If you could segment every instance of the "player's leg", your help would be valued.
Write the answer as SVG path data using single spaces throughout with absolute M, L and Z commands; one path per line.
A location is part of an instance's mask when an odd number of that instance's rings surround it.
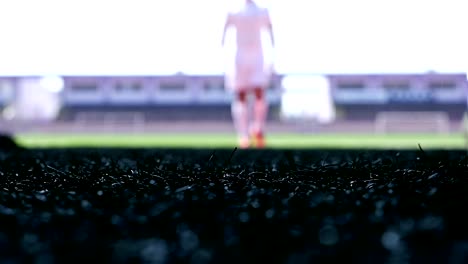
M 265 127 L 268 111 L 268 106 L 266 98 L 266 86 L 267 86 L 270 74 L 268 67 L 261 52 L 256 55 L 254 62 L 252 70 L 251 80 L 251 89 L 253 93 L 254 97 L 253 114 L 253 122 L 250 128 L 251 135 L 255 140 L 256 147 L 261 148 L 265 147 L 265 139 L 264 137 Z
M 239 147 L 242 148 L 247 148 L 250 146 L 249 133 L 248 129 L 249 129 L 248 109 L 246 89 L 239 89 L 235 93 L 231 106 L 231 111 L 235 129 L 238 137 Z
M 248 95 L 249 89 L 250 71 L 250 55 L 243 50 L 237 50 L 233 70 L 229 76 L 228 81 L 229 86 L 233 88 L 234 96 L 231 107 L 232 116 L 235 128 L 237 133 L 239 146 L 241 148 L 247 148 L 250 146 L 249 133 L 249 118 Z
M 268 106 L 265 94 L 265 88 L 260 86 L 253 88 L 255 97 L 254 104 L 254 109 L 253 123 L 251 128 L 251 132 L 254 139 L 255 139 L 255 143 L 257 147 L 262 148 L 265 146 L 265 139 L 264 135 L 265 127 L 268 111 Z

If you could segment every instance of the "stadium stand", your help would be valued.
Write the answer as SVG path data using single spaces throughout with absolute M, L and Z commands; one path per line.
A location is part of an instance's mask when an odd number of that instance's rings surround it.
M 62 95 L 63 104 L 57 122 L 63 124 L 98 123 L 91 119 L 107 119 L 107 124 L 118 124 L 139 127 L 139 123 L 150 124 L 160 122 L 195 122 L 202 121 L 231 123 L 230 95 L 223 87 L 223 75 L 191 76 L 180 74 L 164 76 L 63 76 L 64 88 Z M 390 132 L 390 126 L 402 126 L 401 122 L 390 121 L 387 113 L 383 121 L 384 125 L 375 125 L 375 121 L 382 118 L 380 112 L 427 112 L 444 113 L 444 117 L 438 118 L 440 124 L 428 129 L 436 132 L 445 131 L 449 122 L 450 131 L 459 126 L 467 107 L 466 102 L 468 86 L 466 74 L 460 73 L 438 73 L 430 72 L 417 74 L 338 74 L 324 75 L 329 83 L 331 97 L 336 115 L 332 122 L 325 124 L 299 125 L 292 121 L 294 128 L 316 131 L 329 131 L 349 128 L 354 131 L 382 131 Z M 288 123 L 281 114 L 282 99 L 285 95 L 282 74 L 273 79 L 268 98 L 270 109 L 268 118 L 270 123 Z M 12 94 L 8 92 L 22 78 L 33 78 L 30 76 L 0 76 L 0 106 L 7 106 Z M 422 126 L 417 126 L 409 119 L 405 128 L 410 129 L 424 130 Z M 304 84 L 303 89 L 314 89 L 308 84 Z M 313 96 L 311 92 L 308 96 Z

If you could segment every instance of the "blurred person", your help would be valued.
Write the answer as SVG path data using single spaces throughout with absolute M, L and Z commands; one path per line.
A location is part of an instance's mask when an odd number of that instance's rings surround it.
M 222 46 L 225 46 L 226 32 L 231 28 L 235 28 L 235 54 L 233 59 L 227 69 L 225 75 L 225 86 L 235 94 L 231 106 L 231 112 L 238 139 L 239 148 L 250 148 L 252 139 L 256 147 L 261 148 L 265 147 L 265 125 L 268 111 L 268 107 L 265 94 L 273 71 L 273 66 L 271 61 L 267 62 L 262 41 L 262 32 L 266 30 L 271 41 L 271 47 L 274 48 L 275 43 L 272 25 L 270 15 L 268 9 L 258 6 L 254 0 L 243 0 L 242 5 L 237 10 L 228 13 L 225 23 L 222 38 Z M 249 117 L 250 116 L 248 102 L 249 96 L 254 96 L 253 115 L 253 122 L 250 122 Z

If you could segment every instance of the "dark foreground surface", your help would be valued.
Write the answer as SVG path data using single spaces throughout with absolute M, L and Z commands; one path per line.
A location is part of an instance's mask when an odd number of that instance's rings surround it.
M 117 263 L 322 263 L 338 261 L 346 263 L 468 263 L 468 158 L 465 152 L 431 151 L 331 151 L 267 150 L 263 151 L 225 150 L 69 150 L 0 151 L 0 256 L 2 263 L 80 263 L 93 260 Z

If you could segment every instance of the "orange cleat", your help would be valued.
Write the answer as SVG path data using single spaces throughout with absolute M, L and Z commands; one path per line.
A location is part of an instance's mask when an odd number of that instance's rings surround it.
M 265 148 L 266 144 L 264 134 L 261 132 L 255 132 L 253 133 L 253 137 L 255 144 L 256 148 Z

